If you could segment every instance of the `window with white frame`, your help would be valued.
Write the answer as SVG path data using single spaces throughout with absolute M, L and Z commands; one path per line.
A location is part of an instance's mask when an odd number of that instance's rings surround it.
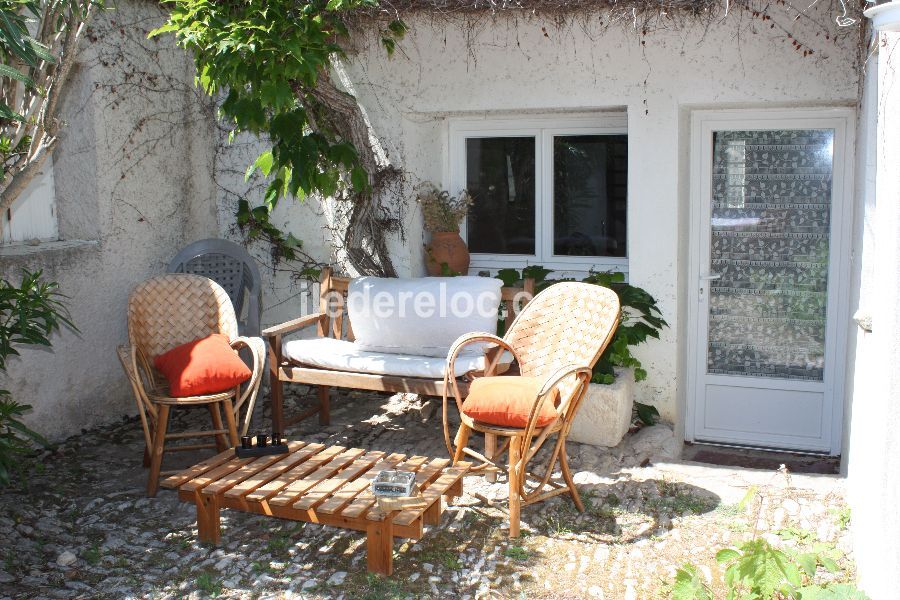
M 50 241 L 58 239 L 58 221 L 56 213 L 55 188 L 52 157 L 48 157 L 37 173 L 8 209 L 0 213 L 0 244 L 8 244 L 35 241 Z
M 586 118 L 499 119 L 495 120 L 459 120 L 450 123 L 450 185 L 453 193 L 466 188 L 475 201 L 461 229 L 472 256 L 472 270 L 493 269 L 539 264 L 558 271 L 627 270 L 627 122 L 624 113 Z

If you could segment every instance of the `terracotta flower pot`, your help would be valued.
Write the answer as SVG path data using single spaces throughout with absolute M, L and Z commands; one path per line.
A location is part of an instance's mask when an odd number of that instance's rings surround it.
M 430 244 L 426 246 L 426 269 L 429 275 L 438 276 L 443 274 L 441 264 L 445 263 L 452 272 L 464 275 L 468 274 L 468 270 L 470 262 L 470 255 L 466 245 L 460 236 L 458 231 L 454 232 L 433 232 Z

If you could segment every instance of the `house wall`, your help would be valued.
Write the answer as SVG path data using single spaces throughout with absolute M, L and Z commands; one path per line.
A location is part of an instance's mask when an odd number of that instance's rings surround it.
M 137 282 L 161 272 L 178 249 L 193 240 L 217 234 L 211 177 L 214 141 L 211 123 L 212 111 L 192 91 L 193 68 L 187 57 L 168 42 L 147 41 L 146 32 L 162 23 L 164 15 L 156 3 L 122 1 L 113 10 L 98 13 L 84 43 L 63 108 L 64 127 L 53 163 L 60 242 L 0 247 L 0 277 L 19 283 L 21 269 L 42 270 L 46 279 L 58 281 L 79 333 L 67 330 L 53 337 L 52 349 L 21 348 L 21 356 L 11 360 L 0 386 L 11 391 L 16 400 L 34 406 L 25 421 L 53 441 L 136 412 L 133 396 L 116 357 L 116 346 L 127 341 L 125 314 L 129 291 Z
M 671 326 L 661 337 L 636 351 L 649 373 L 648 380 L 638 385 L 637 399 L 657 405 L 664 418 L 680 427 L 683 410 L 683 359 L 688 333 L 685 327 L 687 285 L 688 139 L 691 108 L 854 105 L 858 94 L 853 35 L 827 40 L 811 22 L 834 22 L 827 10 L 813 8 L 810 21 L 797 21 L 774 5 L 769 13 L 815 51 L 804 58 L 779 31 L 735 11 L 714 27 L 660 28 L 644 36 L 625 25 L 605 28 L 596 17 L 580 17 L 558 28 L 553 17 L 522 17 L 510 11 L 466 20 L 447 21 L 426 16 L 405 17 L 411 30 L 390 59 L 375 39 L 364 42 L 347 63 L 347 75 L 389 157 L 415 180 L 430 180 L 448 186 L 448 122 L 455 117 L 473 118 L 556 113 L 591 115 L 610 110 L 627 110 L 629 141 L 629 281 L 652 292 Z M 404 216 L 404 237 L 390 240 L 399 274 L 416 277 L 424 273 L 422 245 L 427 241 L 419 211 L 412 202 Z M 296 215 L 288 213 L 285 223 L 303 239 L 321 240 L 323 219 L 314 219 L 307 208 L 298 208 Z
M 876 42 L 877 53 L 869 57 L 866 70 L 866 81 L 861 105 L 860 170 L 864 176 L 859 205 L 861 216 L 859 231 L 862 252 L 857 265 L 860 287 L 858 307 L 873 319 L 873 332 L 857 332 L 854 375 L 848 396 L 852 409 L 848 432 L 848 488 L 855 555 L 861 587 L 875 600 L 897 597 L 897 583 L 900 579 L 900 513 L 897 509 L 900 495 L 900 377 L 900 274 L 900 182 L 900 33 L 881 33 Z

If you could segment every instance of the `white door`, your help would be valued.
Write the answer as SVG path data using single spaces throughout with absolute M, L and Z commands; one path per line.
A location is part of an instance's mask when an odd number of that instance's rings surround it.
M 699 111 L 693 114 L 689 360 L 686 436 L 689 440 L 839 454 L 848 297 L 848 242 L 852 183 L 847 161 L 852 157 L 851 111 L 842 109 L 766 111 Z

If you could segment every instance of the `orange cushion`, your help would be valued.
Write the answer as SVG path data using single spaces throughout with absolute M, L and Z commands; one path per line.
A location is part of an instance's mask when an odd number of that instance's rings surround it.
M 541 378 L 520 376 L 493 376 L 477 378 L 472 382 L 468 396 L 463 404 L 463 413 L 477 421 L 497 426 L 523 428 L 527 426 L 530 415 L 538 394 L 544 382 Z M 553 421 L 557 414 L 554 401 L 545 401 L 537 417 L 537 426 L 542 427 Z
M 171 396 L 176 397 L 196 396 L 222 392 L 235 387 L 251 377 L 251 371 L 229 344 L 229 339 L 224 334 L 211 334 L 209 336 L 180 345 L 156 357 L 154 361 L 155 367 L 168 379 Z

